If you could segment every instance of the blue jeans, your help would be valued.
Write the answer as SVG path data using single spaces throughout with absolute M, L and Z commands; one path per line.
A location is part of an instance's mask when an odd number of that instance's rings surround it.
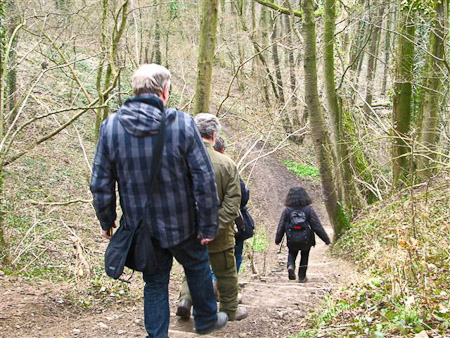
M 244 243 L 244 241 L 237 241 L 235 246 L 235 250 L 234 253 L 236 259 L 236 263 L 237 273 L 239 273 L 239 270 L 242 262 L 242 258 Z
M 168 287 L 173 257 L 183 266 L 188 284 L 190 289 L 194 311 L 193 310 L 195 328 L 200 331 L 205 330 L 214 325 L 217 319 L 217 304 L 214 294 L 209 263 L 208 251 L 206 246 L 202 246 L 194 235 L 181 243 L 171 248 L 164 249 L 160 247 L 156 241 L 153 241 L 156 256 L 158 263 L 158 267 L 157 271 L 151 274 L 143 274 L 143 278 L 145 282 L 144 291 L 144 312 L 145 326 L 149 337 L 153 338 L 167 338 L 168 332 L 170 317 L 168 293 Z

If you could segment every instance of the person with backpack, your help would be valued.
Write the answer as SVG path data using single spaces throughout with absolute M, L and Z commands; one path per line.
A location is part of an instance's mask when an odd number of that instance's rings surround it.
M 280 244 L 283 238 L 286 233 L 288 251 L 289 249 L 287 264 L 288 274 L 289 280 L 295 280 L 295 263 L 299 250 L 301 253 L 300 263 L 298 273 L 298 283 L 305 283 L 307 280 L 306 274 L 310 250 L 316 244 L 315 235 L 316 233 L 328 246 L 331 242 L 311 204 L 313 202 L 303 187 L 294 187 L 289 190 L 284 204 L 286 207 L 281 215 L 276 234 L 275 243 Z

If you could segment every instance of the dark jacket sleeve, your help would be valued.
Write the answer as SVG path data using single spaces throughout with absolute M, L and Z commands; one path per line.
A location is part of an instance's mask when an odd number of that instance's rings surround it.
M 103 230 L 107 230 L 112 227 L 116 219 L 116 195 L 115 188 L 116 178 L 115 171 L 108 153 L 106 145 L 106 140 L 104 135 L 105 123 L 103 123 L 101 127 L 96 152 L 93 163 L 90 185 L 90 189 L 93 195 L 93 205 L 100 223 Z
M 331 242 L 320 221 L 317 215 L 312 207 L 309 207 L 309 223 L 311 227 L 315 234 L 317 234 L 327 245 L 331 243 Z
M 217 234 L 219 222 L 219 201 L 218 197 L 214 171 L 209 156 L 193 119 L 191 119 L 191 127 L 194 133 L 187 151 L 187 162 L 193 183 L 193 190 L 197 208 L 197 220 L 198 232 L 202 238 L 215 238 Z
M 288 223 L 289 213 L 289 209 L 287 208 L 286 207 L 281 215 L 278 226 L 275 239 L 275 244 L 280 244 L 285 233 L 286 227 L 287 221 Z
M 247 188 L 245 183 L 242 178 L 238 178 L 240 179 L 241 197 L 241 201 L 240 208 L 244 208 L 247 204 L 250 196 L 250 192 Z

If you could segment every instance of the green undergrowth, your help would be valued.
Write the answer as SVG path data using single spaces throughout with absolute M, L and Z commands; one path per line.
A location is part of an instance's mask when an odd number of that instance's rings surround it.
M 268 247 L 268 241 L 266 232 L 264 229 L 257 231 L 254 235 L 249 241 L 253 251 L 258 252 L 266 251 Z
M 363 271 L 367 272 L 368 278 L 363 282 L 358 282 L 332 295 L 319 310 L 310 317 L 310 327 L 293 337 L 413 337 L 424 331 L 431 337 L 450 337 L 450 197 L 449 181 L 444 177 L 437 182 L 407 191 L 389 201 L 381 202 L 367 210 L 354 221 L 351 228 L 334 244 L 332 254 L 352 261 Z
M 317 177 L 319 176 L 319 172 L 318 168 L 311 166 L 306 164 L 300 163 L 294 160 L 282 160 L 282 162 L 288 169 L 288 170 L 292 172 L 298 176 L 303 178 L 308 177 Z

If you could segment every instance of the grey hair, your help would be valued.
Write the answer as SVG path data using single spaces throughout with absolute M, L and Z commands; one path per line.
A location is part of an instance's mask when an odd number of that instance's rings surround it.
M 215 142 L 213 146 L 214 149 L 219 152 L 224 152 L 226 147 L 225 142 L 225 141 L 222 137 L 218 136 L 215 140 Z
M 132 87 L 134 95 L 151 94 L 158 95 L 163 92 L 165 86 L 170 84 L 171 73 L 168 69 L 160 65 L 156 64 L 143 64 L 136 70 L 132 77 Z
M 200 113 L 195 116 L 194 120 L 197 126 L 202 137 L 208 139 L 212 139 L 214 132 L 219 132 L 221 128 L 220 123 L 217 117 L 211 114 L 207 113 Z

